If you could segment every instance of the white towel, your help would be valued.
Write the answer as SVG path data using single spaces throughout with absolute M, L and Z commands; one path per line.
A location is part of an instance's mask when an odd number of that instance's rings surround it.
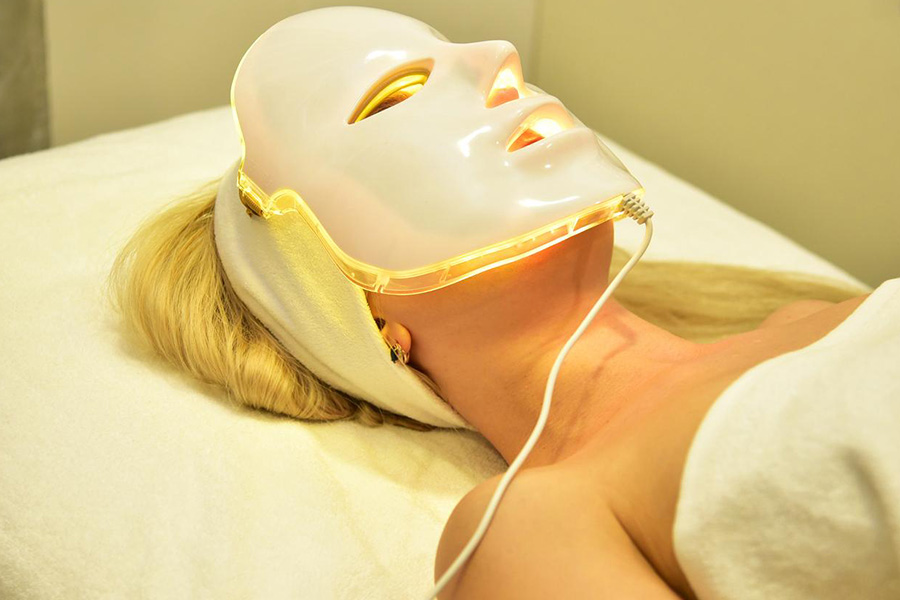
M 363 290 L 351 282 L 333 261 L 317 236 L 298 215 L 290 214 L 268 220 L 250 216 L 239 198 L 236 187 L 239 159 L 229 168 L 220 185 L 215 207 L 215 236 L 217 249 L 227 275 L 236 293 L 292 355 L 319 377 L 334 387 L 382 408 L 436 426 L 474 429 L 465 419 L 435 393 L 404 364 L 391 362 L 389 349 L 374 320 Z
M 808 347 L 768 360 L 745 373 L 720 396 L 703 421 L 688 454 L 674 526 L 675 551 L 686 577 L 701 600 L 740 599 L 900 599 L 900 376 L 900 278 L 885 281 L 842 324 Z

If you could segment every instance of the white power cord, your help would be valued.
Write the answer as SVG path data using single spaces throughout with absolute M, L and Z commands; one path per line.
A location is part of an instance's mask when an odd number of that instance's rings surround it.
M 630 195 L 623 200 L 621 210 L 640 224 L 646 224 L 645 234 L 641 245 L 612 281 L 580 325 L 561 350 L 551 370 L 545 391 L 542 409 L 535 427 L 527 441 L 502 478 L 491 500 L 479 525 L 466 546 L 424 599 L 431 600 L 436 597 L 470 557 L 484 536 L 502 497 L 511 481 L 532 450 L 544 428 L 548 418 L 552 395 L 558 373 L 564 359 L 571 348 L 580 337 L 625 276 L 641 258 L 649 245 L 653 230 L 651 219 L 653 214 L 638 196 Z

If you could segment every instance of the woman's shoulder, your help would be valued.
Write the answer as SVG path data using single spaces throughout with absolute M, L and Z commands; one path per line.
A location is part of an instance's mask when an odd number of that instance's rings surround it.
M 439 598 L 498 597 L 502 595 L 520 598 L 572 597 L 611 598 L 631 597 L 670 599 L 678 598 L 643 557 L 613 513 L 601 498 L 587 498 L 574 490 L 563 473 L 551 466 L 520 471 L 509 485 L 483 538 L 466 565 L 451 581 Z M 483 482 L 471 490 L 457 505 L 445 526 L 438 549 L 435 566 L 436 580 L 450 567 L 478 527 L 502 477 L 498 475 Z
M 806 299 L 796 301 L 780 307 L 774 311 L 759 324 L 758 328 L 780 326 L 801 319 L 816 313 L 824 309 L 835 305 L 835 302 L 823 300 Z
M 873 296 L 880 298 L 892 297 L 900 292 L 900 277 L 895 277 L 884 281 L 875 287 L 873 291 L 838 302 L 816 299 L 801 299 L 782 306 L 775 310 L 761 322 L 758 328 L 776 327 L 792 323 L 817 314 L 827 321 L 829 311 L 835 314 L 839 314 L 843 312 L 849 313 Z

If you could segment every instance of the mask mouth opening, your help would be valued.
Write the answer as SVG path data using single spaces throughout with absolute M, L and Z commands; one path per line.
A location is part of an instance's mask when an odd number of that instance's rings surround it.
M 512 152 L 543 140 L 574 126 L 573 120 L 561 106 L 552 105 L 540 108 L 525 118 L 508 139 L 506 147 L 508 152 Z

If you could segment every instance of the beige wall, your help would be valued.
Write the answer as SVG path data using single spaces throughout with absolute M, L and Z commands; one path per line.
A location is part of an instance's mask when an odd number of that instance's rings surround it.
M 744 3 L 691 0 L 677 3 L 645 0 L 588 2 L 583 0 L 388 0 L 363 3 L 409 14 L 435 26 L 455 42 L 508 38 L 521 51 L 526 78 L 559 98 L 587 124 L 785 234 L 872 285 L 900 274 L 900 25 L 900 4 L 895 0 L 765 0 Z M 147 123 L 189 111 L 227 104 L 230 79 L 243 51 L 264 30 L 282 17 L 311 8 L 344 2 L 261 0 L 241 2 L 162 0 L 139 2 L 112 0 L 45 0 L 51 140 L 58 145 L 99 133 Z
M 155 0 L 149 3 L 130 0 L 45 0 L 52 144 L 59 145 L 104 132 L 144 124 L 189 111 L 228 104 L 231 80 L 241 56 L 254 40 L 270 26 L 288 15 L 323 6 L 348 4 L 373 6 L 407 14 L 430 24 L 456 42 L 502 39 L 513 41 L 526 63 L 532 64 L 531 50 L 537 0 L 397 0 L 338 2 L 287 0 L 224 1 L 220 0 Z
M 0 103 L 0 158 L 43 149 L 49 145 L 48 113 L 45 71 L 43 13 L 41 0 L 0 0 Z
M 900 2 L 893 0 L 762 0 L 751 2 L 630 0 L 626 2 L 565 0 L 546 0 L 541 6 L 537 43 L 537 85 L 562 99 L 584 122 L 749 215 L 761 220 L 871 285 L 900 275 Z

